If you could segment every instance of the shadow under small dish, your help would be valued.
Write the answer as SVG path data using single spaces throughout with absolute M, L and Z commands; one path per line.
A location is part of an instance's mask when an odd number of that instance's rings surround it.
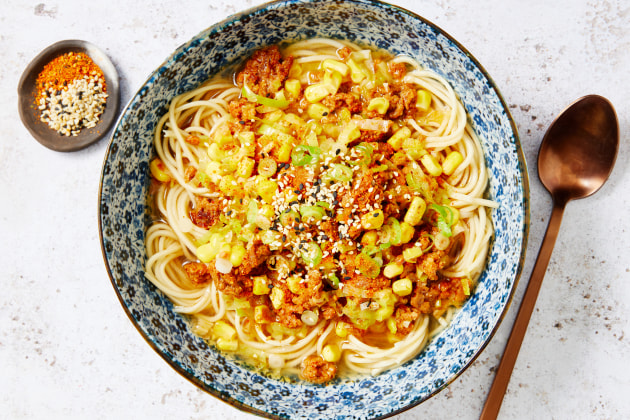
M 129 318 L 150 346 L 174 369 L 201 389 L 240 409 L 262 416 L 274 418 L 345 419 L 371 419 L 388 417 L 420 404 L 446 387 L 471 364 L 491 339 L 505 313 L 523 267 L 529 224 L 529 190 L 526 166 L 515 125 L 497 87 L 482 66 L 456 41 L 430 22 L 404 9 L 376 1 L 284 0 L 265 4 L 235 15 L 207 29 L 180 47 L 152 73 L 124 110 L 107 149 L 102 173 L 99 197 L 99 226 L 105 263 L 116 293 Z M 144 242 L 146 229 L 151 222 L 147 200 L 149 184 L 149 163 L 155 155 L 153 144 L 154 128 L 173 97 L 197 87 L 212 76 L 234 68 L 258 49 L 271 45 L 316 37 L 342 39 L 412 57 L 423 66 L 438 73 L 450 83 L 466 109 L 470 123 L 480 138 L 489 175 L 487 197 L 500 205 L 491 213 L 495 232 L 485 268 L 471 297 L 456 315 L 449 326 L 431 341 L 417 357 L 398 367 L 374 376 L 338 379 L 326 385 L 272 378 L 217 350 L 194 333 L 186 317 L 174 311 L 173 304 L 144 277 L 146 254 Z
M 119 83 L 117 71 L 107 55 L 96 46 L 86 41 L 78 40 L 65 40 L 56 43 L 46 48 L 30 62 L 22 75 L 18 85 L 18 107 L 20 117 L 24 125 L 35 139 L 49 149 L 62 152 L 70 152 L 82 149 L 96 142 L 105 136 L 117 118 L 119 106 Z M 83 128 L 77 135 L 71 136 L 61 134 L 40 119 L 41 111 L 36 103 L 37 91 L 36 82 L 39 74 L 50 61 L 69 52 L 86 54 L 102 71 L 107 89 L 107 96 L 105 108 L 96 125 L 91 128 Z

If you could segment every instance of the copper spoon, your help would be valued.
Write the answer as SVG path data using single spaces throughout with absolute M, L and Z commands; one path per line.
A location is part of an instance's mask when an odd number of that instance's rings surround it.
M 543 138 L 538 156 L 538 172 L 540 180 L 553 198 L 553 208 L 546 232 L 524 296 L 493 383 L 481 414 L 481 420 L 496 419 L 500 409 L 536 300 L 558 233 L 565 206 L 570 200 L 584 198 L 593 194 L 602 186 L 609 176 L 615 163 L 619 140 L 619 131 L 616 113 L 610 102 L 601 96 L 591 95 L 579 99 L 564 110 L 553 122 Z

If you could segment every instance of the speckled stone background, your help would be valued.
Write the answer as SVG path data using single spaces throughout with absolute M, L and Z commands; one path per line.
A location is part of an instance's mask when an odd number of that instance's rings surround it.
M 122 104 L 126 103 L 148 76 L 175 48 L 208 26 L 234 13 L 260 3 L 252 0 L 186 1 L 31 2 L 4 0 L 0 17 L 0 111 L 0 364 L 0 418 L 57 419 L 255 419 L 202 392 L 173 371 L 141 338 L 122 311 L 103 265 L 97 230 L 97 189 L 107 139 L 76 153 L 62 154 L 48 150 L 32 139 L 20 122 L 17 111 L 17 85 L 21 72 L 32 58 L 48 45 L 62 39 L 85 39 L 103 48 L 120 71 Z M 529 169 L 531 189 L 531 228 L 525 269 L 508 314 L 494 338 L 473 365 L 446 390 L 396 419 L 478 419 L 544 234 L 551 207 L 551 199 L 538 180 L 536 162 L 538 146 L 548 124 L 569 102 L 593 92 L 608 97 L 617 109 L 622 140 L 616 166 L 608 183 L 593 197 L 568 204 L 552 259 L 501 412 L 500 419 L 630 419 L 630 337 L 624 335 L 629 330 L 630 302 L 630 176 L 628 172 L 630 129 L 630 4 L 625 1 L 585 0 L 483 1 L 452 0 L 432 1 L 398 0 L 393 2 L 430 20 L 463 44 L 484 66 L 497 83 L 515 118 Z

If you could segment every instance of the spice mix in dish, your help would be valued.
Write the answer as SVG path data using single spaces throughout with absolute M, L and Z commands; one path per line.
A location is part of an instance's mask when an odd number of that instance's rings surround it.
M 104 111 L 107 99 L 107 89 L 104 75 L 102 71 L 87 54 L 80 52 L 69 52 L 55 58 L 46 64 L 38 76 L 36 83 L 37 89 L 36 102 L 41 113 L 40 120 L 63 136 L 77 136 L 82 129 L 95 127 Z

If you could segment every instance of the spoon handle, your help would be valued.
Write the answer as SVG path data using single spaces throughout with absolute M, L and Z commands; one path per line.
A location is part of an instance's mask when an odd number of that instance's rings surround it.
M 523 339 L 545 274 L 559 230 L 566 202 L 562 200 L 559 204 L 555 199 L 553 209 L 542 244 L 527 287 L 504 352 L 479 420 L 489 420 L 497 418 Z

